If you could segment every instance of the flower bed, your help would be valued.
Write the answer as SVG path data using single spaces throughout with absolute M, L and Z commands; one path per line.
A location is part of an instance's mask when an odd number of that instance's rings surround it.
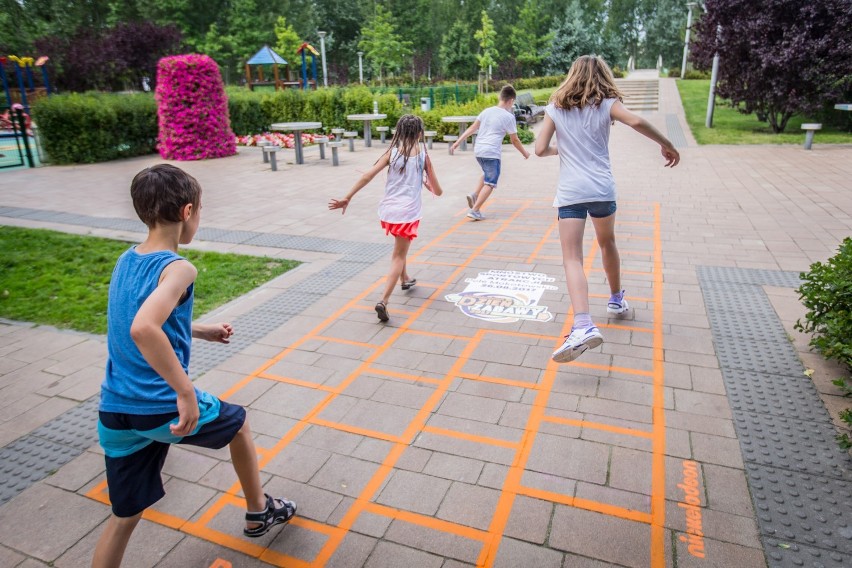
M 237 145 L 246 146 L 258 146 L 258 142 L 267 142 L 285 148 L 291 149 L 295 147 L 295 134 L 291 134 L 275 132 L 266 132 L 261 134 L 238 136 L 236 138 Z M 302 146 L 306 146 L 316 144 L 315 138 L 320 136 L 327 136 L 323 134 L 301 133 Z M 333 134 L 329 134 L 327 137 L 331 140 L 335 138 Z

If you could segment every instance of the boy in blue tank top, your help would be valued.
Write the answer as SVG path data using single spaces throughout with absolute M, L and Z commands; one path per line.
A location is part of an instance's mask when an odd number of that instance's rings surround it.
M 160 472 L 171 444 L 186 444 L 215 449 L 229 446 L 233 465 L 247 501 L 245 536 L 260 537 L 275 525 L 289 521 L 297 510 L 294 502 L 263 494 L 254 444 L 244 409 L 195 389 L 188 375 L 191 338 L 228 343 L 233 331 L 229 323 L 205 324 L 192 323 L 193 291 L 197 271 L 192 264 L 177 254 L 178 246 L 191 243 L 200 223 L 201 189 L 197 181 L 179 168 L 164 164 L 147 168 L 135 176 L 130 188 L 135 211 L 148 228 L 146 241 L 127 250 L 118 260 L 110 281 L 108 307 L 108 359 L 101 393 L 98 428 L 99 440 L 105 454 L 107 482 L 113 512 L 97 544 L 92 563 L 94 568 L 119 566 L 130 537 L 145 510 L 165 495 Z

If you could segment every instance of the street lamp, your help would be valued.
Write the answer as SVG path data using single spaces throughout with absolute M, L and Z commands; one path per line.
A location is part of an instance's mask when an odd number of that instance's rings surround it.
M 321 43 L 321 52 L 323 75 L 323 86 L 326 87 L 328 86 L 327 77 L 327 71 L 325 51 L 324 37 L 326 36 L 327 32 L 323 31 L 318 31 Z
M 685 71 L 687 63 L 688 49 L 692 19 L 692 14 L 693 10 L 697 4 L 694 2 L 690 2 L 687 4 L 688 10 L 688 16 L 686 30 L 682 64 L 681 69 L 680 78 L 683 79 L 685 74 Z
M 363 84 L 363 72 L 362 57 L 364 52 L 362 51 L 357 52 L 357 53 L 359 60 L 359 82 Z

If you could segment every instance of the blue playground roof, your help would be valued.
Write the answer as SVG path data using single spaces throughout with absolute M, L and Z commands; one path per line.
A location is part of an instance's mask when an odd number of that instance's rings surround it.
M 287 64 L 287 61 L 285 60 L 272 49 L 268 45 L 264 45 L 247 63 L 250 65 L 275 64 Z

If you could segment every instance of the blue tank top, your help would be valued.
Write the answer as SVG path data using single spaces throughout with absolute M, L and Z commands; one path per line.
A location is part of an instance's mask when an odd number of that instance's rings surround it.
M 159 251 L 147 254 L 137 253 L 134 246 L 121 255 L 114 269 L 109 288 L 107 315 L 107 335 L 108 357 L 104 381 L 101 390 L 100 411 L 136 414 L 157 414 L 177 411 L 177 394 L 171 387 L 146 361 L 130 335 L 131 326 L 138 311 L 144 302 L 157 287 L 163 270 L 170 264 L 184 258 L 171 251 Z M 189 369 L 194 284 L 190 284 L 183 300 L 172 312 L 162 326 L 185 372 Z

